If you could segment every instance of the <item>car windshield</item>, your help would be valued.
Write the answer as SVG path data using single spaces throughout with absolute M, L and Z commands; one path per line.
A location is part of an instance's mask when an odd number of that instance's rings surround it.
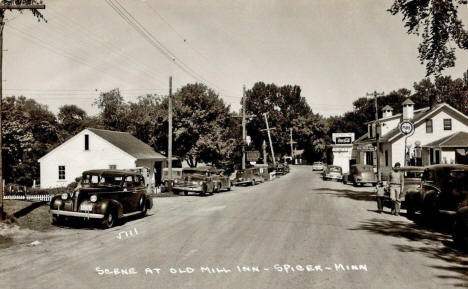
M 100 186 L 119 186 L 122 184 L 123 178 L 122 176 L 111 176 L 107 175 L 89 174 L 84 174 L 83 177 L 82 184 L 86 186 L 91 186 L 95 187 Z
M 341 168 L 337 167 L 329 167 L 329 171 L 332 172 L 341 172 Z
M 322 162 L 314 162 L 313 165 L 322 165 Z
M 405 172 L 405 178 L 420 178 L 418 179 L 422 178 L 423 172 L 417 171 L 409 171 Z

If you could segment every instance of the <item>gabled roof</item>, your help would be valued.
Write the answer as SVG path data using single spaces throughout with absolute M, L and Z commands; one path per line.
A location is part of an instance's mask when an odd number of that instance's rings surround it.
M 408 98 L 401 104 L 404 105 L 414 105 L 415 103 L 409 98 Z
M 91 128 L 87 129 L 120 149 L 125 152 L 129 154 L 137 159 L 144 159 L 165 160 L 166 157 L 154 151 L 154 149 L 148 145 L 127 132 L 122 132 Z
M 382 111 L 391 110 L 395 110 L 389 105 L 387 105 L 383 107 L 382 110 Z
M 432 142 L 422 146 L 427 147 L 435 148 L 434 147 L 440 148 L 467 147 L 468 147 L 468 132 L 464 132 L 460 131 Z
M 384 118 L 380 118 L 378 121 L 380 122 L 392 120 L 400 118 L 401 120 L 402 116 L 402 113 L 398 113 L 400 114 L 395 114 L 391 116 Z M 414 117 L 417 117 L 419 114 L 427 112 L 429 109 L 430 111 L 430 107 L 425 107 L 420 109 L 414 110 Z M 370 124 L 376 122 L 376 120 L 372 120 L 365 123 L 366 124 Z
M 416 127 L 420 125 L 426 119 L 437 113 L 440 110 L 444 109 L 458 115 L 463 119 L 468 127 L 468 117 L 448 104 L 446 103 L 440 103 L 431 108 L 428 107 L 414 111 L 414 116 L 412 121 Z M 398 127 L 391 130 L 384 135 L 380 137 L 379 141 L 382 142 L 392 141 L 396 138 L 403 136 Z M 355 141 L 355 143 L 359 142 L 364 143 L 369 140 L 366 133 Z M 401 117 L 401 114 L 398 114 L 391 117 L 383 119 L 387 120 Z M 380 118 L 379 121 L 383 121 Z M 371 124 L 376 121 L 372 121 Z

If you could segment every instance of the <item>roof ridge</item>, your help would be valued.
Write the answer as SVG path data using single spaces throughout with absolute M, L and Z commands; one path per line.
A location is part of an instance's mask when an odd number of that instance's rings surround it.
M 86 129 L 94 130 L 105 131 L 115 133 L 123 133 L 130 134 L 129 132 L 117 131 L 105 129 L 93 128 L 88 128 Z

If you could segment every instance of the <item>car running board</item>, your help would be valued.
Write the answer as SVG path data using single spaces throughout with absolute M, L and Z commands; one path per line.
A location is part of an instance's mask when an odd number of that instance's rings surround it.
M 134 212 L 129 213 L 125 214 L 122 214 L 122 217 L 127 217 L 137 215 L 143 213 L 143 211 L 136 211 Z

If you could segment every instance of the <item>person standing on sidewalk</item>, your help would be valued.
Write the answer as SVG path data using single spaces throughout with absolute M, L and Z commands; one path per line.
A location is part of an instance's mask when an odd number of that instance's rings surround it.
M 403 172 L 399 171 L 400 165 L 398 161 L 394 166 L 391 173 L 390 174 L 390 197 L 392 201 L 394 206 L 392 210 L 392 214 L 398 216 L 399 216 L 400 206 L 401 201 L 400 199 L 400 195 L 403 190 L 404 183 L 404 179 Z
M 383 210 L 384 196 L 385 194 L 386 182 L 379 181 L 376 186 L 375 188 L 377 205 L 378 209 L 378 213 L 381 214 Z

